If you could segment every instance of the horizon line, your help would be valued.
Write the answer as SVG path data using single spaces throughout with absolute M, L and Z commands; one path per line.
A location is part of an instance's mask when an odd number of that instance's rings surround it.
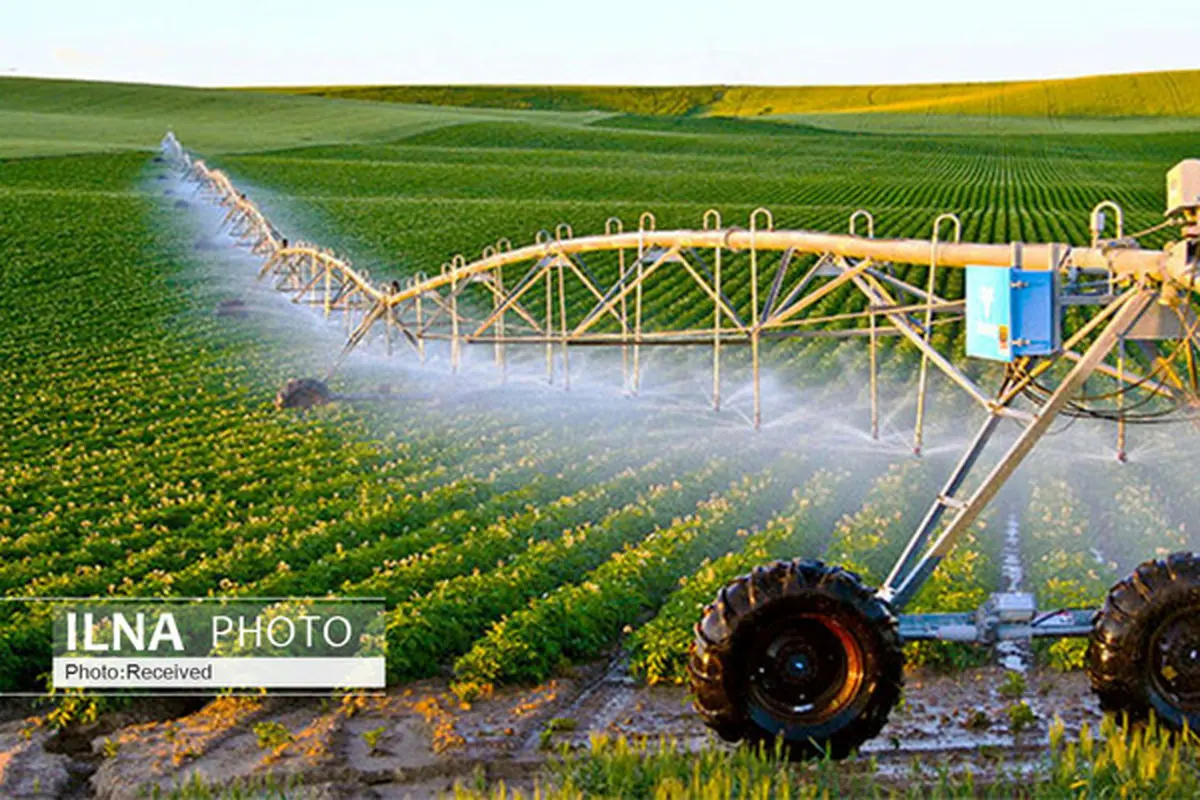
M 98 78 L 27 75 L 12 71 L 0 73 L 0 79 L 56 81 L 182 89 L 228 91 L 262 91 L 318 88 L 323 89 L 347 89 L 393 87 L 456 88 L 541 88 L 556 89 L 625 88 L 634 89 L 711 88 L 811 88 L 850 89 L 864 87 L 959 86 L 973 86 L 1080 81 L 1094 79 L 1200 72 L 1200 67 L 1093 73 L 1053 77 L 1011 78 L 988 80 L 942 80 L 889 83 L 715 83 L 708 82 L 688 83 L 564 83 L 426 82 L 320 83 L 273 83 L 233 85 L 166 83 Z

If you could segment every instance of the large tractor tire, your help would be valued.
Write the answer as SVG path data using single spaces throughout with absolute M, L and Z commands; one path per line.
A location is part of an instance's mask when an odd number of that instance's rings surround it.
M 1167 728 L 1200 730 L 1200 558 L 1191 553 L 1175 553 L 1164 559 L 1148 561 L 1138 566 L 1133 573 L 1110 589 L 1103 607 L 1094 620 L 1087 656 L 1088 671 L 1091 685 L 1105 711 L 1126 713 L 1135 720 L 1147 717 L 1151 711 Z
M 855 573 L 814 560 L 798 560 L 761 567 L 725 586 L 697 624 L 688 667 L 696 707 L 706 723 L 725 739 L 770 747 L 779 740 L 787 756 L 794 759 L 829 755 L 843 759 L 865 741 L 878 734 L 901 693 L 903 677 L 903 658 L 897 620 L 889 608 Z

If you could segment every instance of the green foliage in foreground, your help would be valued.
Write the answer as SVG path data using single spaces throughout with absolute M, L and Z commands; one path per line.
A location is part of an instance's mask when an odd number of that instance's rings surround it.
M 1097 732 L 1085 725 L 1077 740 L 1067 741 L 1060 720 L 1050 726 L 1048 751 L 1040 761 L 1001 762 L 994 770 L 935 768 L 917 761 L 887 769 L 873 758 L 840 762 L 826 760 L 794 765 L 751 749 L 708 746 L 696 753 L 670 739 L 632 741 L 595 735 L 585 750 L 562 749 L 534 781 L 533 791 L 512 788 L 502 781 L 490 783 L 481 774 L 456 784 L 450 795 L 458 800 L 514 800 L 531 797 L 553 800 L 584 798 L 620 798 L 624 800 L 714 800 L 786 798 L 888 798 L 920 800 L 927 798 L 1089 798 L 1194 797 L 1200 795 L 1200 740 L 1194 734 L 1172 735 L 1154 723 L 1133 727 L 1107 716 Z M 266 774 L 249 781 L 214 783 L 197 772 L 175 788 L 144 787 L 139 796 L 179 800 L 304 797 L 313 796 L 296 775 Z
M 774 798 L 872 797 L 877 798 L 1013 798 L 1195 797 L 1200 793 L 1200 741 L 1194 735 L 1172 736 L 1154 723 L 1132 729 L 1107 716 L 1096 734 L 1085 725 L 1078 741 L 1066 742 L 1060 720 L 1051 725 L 1049 751 L 1045 760 L 1028 771 L 1028 763 L 1005 766 L 986 776 L 970 770 L 935 770 L 914 761 L 910 768 L 881 773 L 875 760 L 836 762 L 829 760 L 793 765 L 744 748 L 709 747 L 695 754 L 672 740 L 633 742 L 594 736 L 588 750 L 577 753 L 566 750 L 548 769 L 534 796 L 551 800 L 586 798 Z M 489 786 L 457 786 L 453 796 L 462 800 L 522 798 L 529 795 L 500 783 Z
M 241 785 L 228 787 L 215 786 L 204 780 L 200 772 L 193 772 L 190 778 L 183 784 L 177 788 L 165 791 L 156 787 L 142 792 L 142 796 L 158 800 L 268 800 L 286 800 L 290 797 L 295 797 L 302 787 L 294 780 L 277 778 L 270 776 Z

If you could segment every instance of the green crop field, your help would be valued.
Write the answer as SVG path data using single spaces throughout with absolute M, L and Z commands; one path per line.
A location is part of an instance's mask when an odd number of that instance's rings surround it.
M 770 559 L 820 555 L 880 582 L 949 465 L 945 457 L 911 460 L 899 448 L 841 458 L 806 421 L 757 435 L 735 419 L 660 411 L 653 402 L 505 386 L 477 367 L 461 383 L 398 352 L 395 366 L 350 368 L 336 386 L 350 392 L 388 382 L 389 402 L 341 403 L 304 413 L 275 411 L 273 395 L 286 378 L 325 372 L 339 343 L 302 307 L 232 320 L 212 313 L 222 299 L 251 294 L 256 262 L 206 246 L 214 219 L 151 158 L 165 129 L 244 188 L 288 235 L 329 245 L 378 279 L 404 278 L 507 237 L 518 245 L 566 220 L 580 235 L 651 210 L 660 228 L 697 227 L 706 208 L 718 208 L 727 224 L 745 226 L 752 208 L 770 207 L 777 226 L 842 231 L 853 209 L 871 209 L 880 235 L 926 237 L 937 213 L 957 212 L 967 240 L 1086 242 L 1089 210 L 1103 198 L 1121 203 L 1132 231 L 1162 221 L 1164 172 L 1181 158 L 1200 156 L 1196 72 L 1038 87 L 1021 84 L 860 94 L 762 90 L 582 91 L 560 94 L 332 89 L 291 94 L 0 79 L 0 586 L 5 596 L 370 596 L 387 598 L 389 683 L 443 677 L 471 696 L 496 685 L 545 681 L 622 652 L 637 681 L 678 684 L 698 610 L 729 580 Z M 1194 450 L 1160 436 L 1156 458 L 1121 467 L 1104 458 L 1080 464 L 1050 443 L 1004 506 L 1023 526 L 1026 578 L 1044 608 L 1094 604 L 1138 560 L 1196 544 Z M 866 350 L 857 342 L 798 340 L 767 349 L 765 362 L 781 383 L 812 387 L 817 402 L 862 401 Z M 917 600 L 918 610 L 971 610 L 1001 585 L 1002 516 L 989 513 Z M 51 641 L 47 614 L 35 604 L 0 603 L 0 691 L 41 688 Z M 1157 761 L 1138 776 L 1100 752 L 1086 778 L 1128 786 L 1194 787 Z M 910 647 L 910 662 L 951 669 L 988 661 L 988 652 L 949 645 Z M 665 283 L 646 295 L 648 320 L 686 315 L 699 297 Z M 887 339 L 882 372 L 892 387 L 911 383 L 916 349 Z M 1042 663 L 1069 670 L 1080 666 L 1078 646 L 1057 645 L 1037 651 Z M 638 790 L 687 777 L 664 752 Z M 1054 778 L 1070 795 L 1081 775 L 1073 751 Z M 948 327 L 934 343 L 962 357 L 962 328 Z M 943 271 L 938 289 L 960 297 L 962 272 Z M 1021 117 L 1097 117 L 1092 123 L 1034 124 Z M 938 385 L 934 406 L 953 415 L 949 387 Z M 1111 488 L 1100 496 L 1079 489 L 1101 476 Z M 843 293 L 821 308 L 857 309 Z M 957 421 L 945 418 L 934 432 L 954 438 Z M 648 359 L 669 376 L 679 364 Z M 976 126 L 951 113 L 987 117 Z M 790 115 L 769 120 L 716 117 Z

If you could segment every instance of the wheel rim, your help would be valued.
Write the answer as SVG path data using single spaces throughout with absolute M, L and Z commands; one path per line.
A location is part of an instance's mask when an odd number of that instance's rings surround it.
M 863 650 L 856 638 L 836 617 L 814 614 L 790 616 L 767 628 L 755 638 L 747 652 L 749 701 L 777 719 L 788 724 L 814 725 L 829 721 L 853 701 L 863 683 Z
M 1200 615 L 1194 607 L 1179 610 L 1165 619 L 1154 631 L 1150 640 L 1148 667 L 1150 680 L 1156 691 L 1177 708 L 1188 714 L 1200 712 Z

